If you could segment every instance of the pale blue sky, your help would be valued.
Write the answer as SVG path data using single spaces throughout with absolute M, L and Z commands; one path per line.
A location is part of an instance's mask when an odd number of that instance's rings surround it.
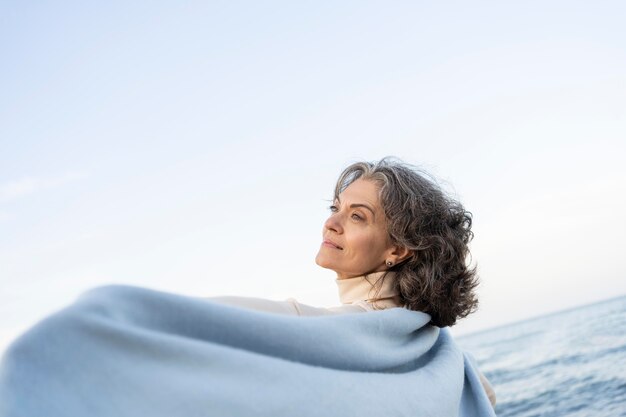
M 313 264 L 336 175 L 349 163 L 392 155 L 428 169 L 441 178 L 475 216 L 473 255 L 482 276 L 480 311 L 457 326 L 461 333 L 626 293 L 623 262 L 626 202 L 626 31 L 623 26 L 626 7 L 622 1 L 432 2 L 399 1 L 283 2 L 41 2 L 0 3 L 0 310 L 0 348 L 23 329 L 92 286 L 114 282 L 145 286 L 192 295 L 242 295 L 281 299 L 292 297 L 309 304 L 330 306 L 338 303 L 333 274 Z

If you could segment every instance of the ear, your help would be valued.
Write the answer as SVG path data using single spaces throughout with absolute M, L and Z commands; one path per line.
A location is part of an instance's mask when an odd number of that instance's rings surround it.
M 393 245 L 390 249 L 387 256 L 386 261 L 392 261 L 393 265 L 397 265 L 413 255 L 414 251 L 403 246 L 397 245 Z

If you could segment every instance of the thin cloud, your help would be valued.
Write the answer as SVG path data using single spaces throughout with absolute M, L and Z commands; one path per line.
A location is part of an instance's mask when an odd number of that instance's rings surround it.
M 40 177 L 26 177 L 8 182 L 0 185 L 0 202 L 8 202 L 42 191 L 56 188 L 85 177 L 82 173 L 71 172 L 60 176 L 44 178 Z

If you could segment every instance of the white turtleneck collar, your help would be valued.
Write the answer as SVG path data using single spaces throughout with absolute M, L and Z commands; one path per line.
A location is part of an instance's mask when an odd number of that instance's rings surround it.
M 382 271 L 356 277 L 343 279 L 335 279 L 338 287 L 339 297 L 342 304 L 349 304 L 360 301 L 372 302 L 377 300 L 386 299 L 398 296 L 398 292 L 393 290 L 393 284 L 395 272 L 389 271 Z M 377 297 L 374 285 L 384 276 L 386 276 L 382 282 L 382 286 Z

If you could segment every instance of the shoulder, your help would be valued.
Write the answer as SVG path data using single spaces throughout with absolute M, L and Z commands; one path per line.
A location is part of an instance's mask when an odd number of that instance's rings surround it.
M 291 303 L 301 316 L 311 316 L 332 315 L 354 313 L 359 313 L 369 311 L 361 305 L 348 304 L 332 307 L 316 307 L 298 302 L 295 298 L 289 298 L 285 301 Z
M 324 308 L 325 307 L 317 307 L 301 303 L 294 298 L 290 298 L 283 300 L 273 300 L 253 297 L 231 296 L 219 296 L 206 298 L 208 300 L 237 307 L 245 308 L 260 311 L 287 315 L 310 316 L 335 315 L 339 314 L 358 313 L 373 310 L 373 308 L 366 303 L 345 304 L 340 306 Z

